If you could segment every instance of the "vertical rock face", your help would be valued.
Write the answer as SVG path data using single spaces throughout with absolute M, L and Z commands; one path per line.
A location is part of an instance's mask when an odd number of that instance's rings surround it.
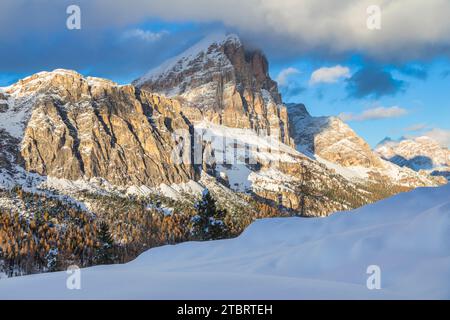
M 280 141 L 289 145 L 293 143 L 289 133 L 289 123 L 286 107 L 282 104 L 276 83 L 269 77 L 267 58 L 259 51 L 247 51 L 237 37 L 233 35 L 226 36 L 220 35 L 207 38 L 185 52 L 153 70 L 134 82 L 135 85 L 147 91 L 160 93 L 166 96 L 179 99 L 188 105 L 184 113 L 193 122 L 206 119 L 213 123 L 235 128 L 248 128 L 265 135 L 277 136 Z
M 289 104 L 288 107 L 291 122 L 292 134 L 299 149 L 319 156 L 327 160 L 345 167 L 356 166 L 360 166 L 366 168 L 383 168 L 382 160 L 374 153 L 368 143 L 356 134 L 350 127 L 337 117 L 312 117 L 308 112 L 303 104 Z
M 110 81 L 94 78 L 84 78 L 76 72 L 60 70 L 38 74 L 21 81 L 6 92 L 16 99 L 13 108 L 19 113 L 30 114 L 23 129 L 20 152 L 26 170 L 48 176 L 73 180 L 97 177 L 102 177 L 117 185 L 141 185 L 154 186 L 164 183 L 177 183 L 189 180 L 194 175 L 190 165 L 174 163 L 171 158 L 175 146 L 172 137 L 172 132 L 177 129 L 189 130 L 189 124 L 179 115 L 179 103 L 138 90 L 131 86 L 119 86 Z M 23 96 L 35 97 L 25 103 L 17 98 Z

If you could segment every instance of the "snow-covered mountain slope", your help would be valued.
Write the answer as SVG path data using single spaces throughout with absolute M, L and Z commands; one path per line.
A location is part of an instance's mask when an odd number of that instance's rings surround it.
M 377 145 L 375 151 L 383 158 L 400 166 L 410 168 L 416 171 L 425 170 L 432 173 L 439 174 L 450 177 L 450 150 L 446 147 L 441 146 L 440 144 L 431 138 L 426 136 L 416 137 L 418 138 L 408 139 L 404 138 L 399 140 L 394 140 L 387 138 Z
M 284 218 L 266 219 L 255 222 L 237 239 L 206 242 L 191 242 L 173 246 L 167 246 L 149 250 L 130 263 L 123 265 L 100 266 L 81 270 L 81 290 L 68 290 L 65 285 L 69 275 L 64 272 L 41 275 L 34 275 L 0 280 L 0 299 L 236 299 L 450 299 L 450 185 L 438 188 L 422 188 L 349 212 L 338 213 L 326 219 Z M 368 290 L 367 285 L 367 268 L 374 265 L 379 267 L 381 289 Z
M 412 187 L 419 186 L 433 185 L 437 183 L 444 183 L 444 180 L 432 177 L 426 173 L 421 174 L 407 168 L 402 168 L 383 159 L 375 152 L 371 148 L 366 141 L 359 136 L 345 123 L 337 117 L 314 117 L 309 114 L 306 108 L 303 104 L 287 104 L 288 112 L 291 125 L 291 131 L 297 146 L 297 149 L 315 158 L 345 176 L 352 178 L 357 178 L 369 181 L 377 181 L 390 184 L 399 184 Z
M 205 161 L 205 170 L 222 182 L 232 190 L 239 193 L 245 193 L 255 198 L 265 199 L 279 210 L 292 208 L 296 211 L 300 209 L 300 202 L 298 185 L 307 181 L 311 189 L 314 189 L 316 194 L 323 194 L 323 198 L 308 197 L 307 202 L 312 201 L 314 205 L 308 204 L 304 212 L 305 215 L 320 216 L 326 215 L 332 211 L 345 210 L 359 205 L 380 199 L 374 191 L 346 178 L 334 170 L 319 162 L 309 158 L 295 149 L 279 141 L 277 137 L 261 135 L 251 129 L 231 128 L 205 121 L 194 124 L 195 130 L 201 132 L 202 138 L 206 143 L 204 155 Z

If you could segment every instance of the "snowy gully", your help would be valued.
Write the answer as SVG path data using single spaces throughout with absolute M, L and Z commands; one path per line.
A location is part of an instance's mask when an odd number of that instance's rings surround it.
M 272 315 L 272 305 L 234 305 L 236 304 L 223 305 L 222 304 L 220 308 L 216 308 L 204 306 L 189 306 L 186 304 L 183 306 L 178 307 L 177 314 L 180 315 L 193 315 L 202 316 L 206 318 L 213 314 L 224 315 Z

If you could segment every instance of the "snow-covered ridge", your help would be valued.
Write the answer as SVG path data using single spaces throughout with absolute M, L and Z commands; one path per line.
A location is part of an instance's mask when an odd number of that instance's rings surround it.
M 213 46 L 219 46 L 227 42 L 232 42 L 241 45 L 239 37 L 234 34 L 214 33 L 207 36 L 190 48 L 178 55 L 167 60 L 159 66 L 152 69 L 132 84 L 139 86 L 148 81 L 154 80 L 158 78 L 166 76 L 169 73 L 175 73 L 184 70 L 189 63 L 203 53 L 207 55 L 209 59 L 223 59 L 224 55 L 217 52 L 210 52 L 209 49 Z
M 0 280 L 0 299 L 223 299 L 450 299 L 450 203 L 450 185 L 439 188 L 425 188 L 398 195 L 392 198 L 349 212 L 337 213 L 328 218 L 288 218 L 266 219 L 255 222 L 237 239 L 203 242 L 193 242 L 151 249 L 132 262 L 124 265 L 98 266 L 81 270 L 81 290 L 67 290 L 65 285 L 68 275 L 64 272 Z M 369 290 L 367 268 L 374 265 L 380 269 L 381 289 Z
M 106 83 L 114 86 L 118 86 L 118 84 L 108 79 L 96 77 L 88 76 L 86 77 L 76 71 L 67 69 L 56 69 L 52 71 L 42 71 L 26 77 L 7 87 L 0 87 L 0 93 L 8 94 L 16 97 L 38 90 L 40 86 L 48 83 L 58 76 L 67 77 L 74 77 L 80 79 L 80 81 L 86 81 L 90 85 Z
M 3 129 L 15 138 L 22 139 L 25 126 L 31 116 L 32 108 L 40 97 L 52 96 L 59 99 L 58 95 L 55 91 L 48 92 L 48 87 L 56 77 L 61 77 L 66 78 L 71 77 L 92 87 L 105 85 L 118 86 L 118 84 L 107 79 L 92 77 L 85 77 L 77 72 L 72 70 L 60 69 L 56 69 L 52 71 L 43 71 L 24 78 L 9 86 L 0 88 L 0 92 L 3 98 L 0 100 L 0 104 L 7 106 L 0 109 L 0 129 Z
M 375 149 L 377 153 L 385 159 L 393 162 L 401 166 L 405 166 L 417 171 L 420 170 L 428 170 L 450 166 L 450 151 L 448 148 L 441 146 L 438 142 L 427 136 L 422 136 L 410 139 L 403 138 L 399 140 L 384 139 Z
M 195 124 L 195 129 L 202 133 L 203 139 L 211 142 L 219 161 L 225 158 L 231 160 L 235 159 L 241 164 L 245 163 L 245 156 L 250 157 L 249 161 L 261 161 L 266 163 L 279 161 L 286 162 L 295 162 L 297 157 L 304 157 L 301 153 L 294 149 L 279 141 L 278 137 L 263 134 L 259 134 L 254 130 L 242 128 L 233 128 L 221 125 L 214 124 L 208 121 L 202 121 Z M 224 151 L 224 141 L 227 148 Z M 247 154 L 245 147 L 248 147 Z

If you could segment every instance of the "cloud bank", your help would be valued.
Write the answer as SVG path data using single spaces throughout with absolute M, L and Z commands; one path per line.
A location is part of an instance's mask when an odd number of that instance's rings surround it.
M 357 51 L 381 59 L 392 59 L 423 58 L 439 54 L 449 54 L 450 42 L 450 18 L 450 0 L 339 0 L 245 0 L 192 0 L 188 1 L 180 0 L 149 1 L 145 0 L 112 1 L 108 0 L 80 0 L 76 2 L 82 8 L 83 28 L 94 30 L 118 27 L 140 23 L 145 20 L 157 18 L 177 22 L 220 23 L 264 44 L 271 44 L 281 51 L 301 52 L 319 50 L 323 52 L 337 53 Z M 65 7 L 74 1 L 2 0 L 0 4 L 0 37 L 9 37 L 10 30 L 40 30 L 48 32 L 65 23 Z M 368 17 L 366 10 L 370 5 L 378 5 L 381 10 L 381 30 L 369 30 L 366 24 Z

